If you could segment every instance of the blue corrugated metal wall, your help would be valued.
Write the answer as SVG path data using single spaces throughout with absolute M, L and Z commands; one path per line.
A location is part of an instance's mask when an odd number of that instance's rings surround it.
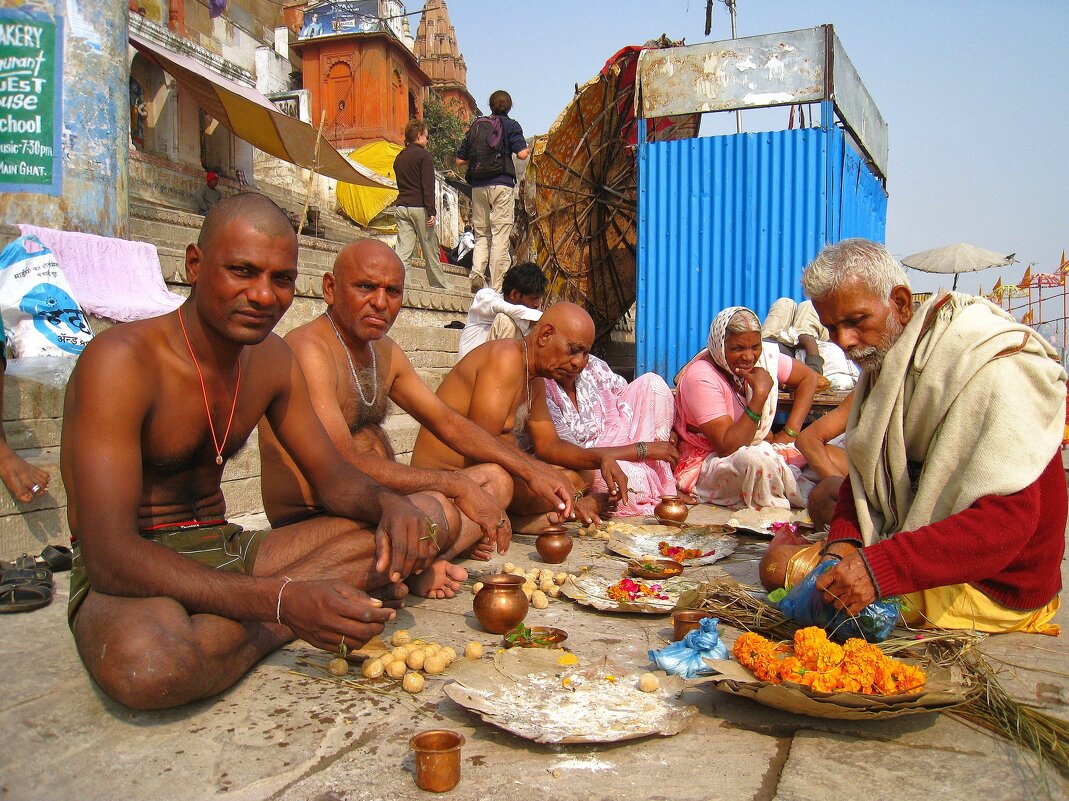
M 747 305 L 763 316 L 775 299 L 785 296 L 801 298 L 800 272 L 824 244 L 857 235 L 883 242 L 887 199 L 882 186 L 844 140 L 842 131 L 834 128 L 743 134 L 653 143 L 639 147 L 638 262 L 636 337 L 637 372 L 654 371 L 668 379 L 704 344 L 712 317 L 728 305 Z

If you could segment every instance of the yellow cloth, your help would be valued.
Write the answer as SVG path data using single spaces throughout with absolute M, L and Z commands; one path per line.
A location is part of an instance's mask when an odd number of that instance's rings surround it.
M 996 602 L 977 589 L 967 584 L 956 584 L 908 594 L 903 597 L 909 608 L 903 608 L 902 615 L 908 625 L 923 628 L 939 628 L 997 633 L 1022 632 L 1059 636 L 1060 626 L 1049 622 L 1061 606 L 1058 596 L 1040 610 L 1022 611 L 1010 609 Z
M 347 183 L 339 182 L 336 189 L 339 205 L 347 216 L 362 225 L 368 226 L 373 219 L 396 200 L 398 193 L 396 189 L 375 188 Z M 399 145 L 384 141 L 376 141 L 363 146 L 349 154 L 352 159 L 369 168 L 376 173 L 392 180 L 396 177 L 393 168 L 394 159 L 403 148 Z M 383 231 L 395 231 L 397 226 L 387 224 L 376 228 Z

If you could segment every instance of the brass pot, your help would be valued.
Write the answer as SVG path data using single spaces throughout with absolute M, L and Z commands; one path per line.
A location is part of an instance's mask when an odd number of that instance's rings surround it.
M 664 495 L 654 510 L 654 515 L 661 524 L 681 527 L 686 520 L 689 512 L 688 507 L 680 497 L 675 495 Z
M 525 618 L 529 607 L 529 602 L 522 588 L 526 578 L 509 574 L 499 574 L 483 579 L 484 586 L 475 597 L 473 604 L 473 610 L 479 622 L 486 631 L 495 634 L 504 634 L 511 630 Z
M 536 550 L 544 562 L 551 564 L 557 564 L 563 562 L 572 549 L 573 543 L 566 527 L 559 525 L 546 527 L 537 538 L 535 544 Z

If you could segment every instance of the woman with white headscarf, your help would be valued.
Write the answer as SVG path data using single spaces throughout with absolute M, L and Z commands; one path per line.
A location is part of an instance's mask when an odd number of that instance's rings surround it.
M 752 310 L 735 306 L 721 311 L 711 324 L 707 346 L 676 375 L 677 395 L 676 431 L 679 436 L 680 459 L 675 471 L 679 489 L 697 495 L 702 501 L 735 508 L 804 507 L 812 484 L 799 474 L 806 461 L 792 445 L 810 409 L 818 383 L 818 374 L 797 360 L 781 354 L 775 344 L 762 342 L 760 321 Z M 781 385 L 794 390 L 794 402 L 784 428 L 773 436 L 771 429 Z

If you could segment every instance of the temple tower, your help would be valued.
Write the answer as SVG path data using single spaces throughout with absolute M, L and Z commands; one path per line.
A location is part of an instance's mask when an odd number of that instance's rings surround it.
M 430 77 L 432 87 L 441 98 L 444 105 L 466 121 L 476 115 L 479 107 L 467 88 L 466 77 L 466 64 L 457 44 L 456 33 L 450 20 L 445 0 L 427 0 L 417 31 L 414 51 L 422 70 Z

